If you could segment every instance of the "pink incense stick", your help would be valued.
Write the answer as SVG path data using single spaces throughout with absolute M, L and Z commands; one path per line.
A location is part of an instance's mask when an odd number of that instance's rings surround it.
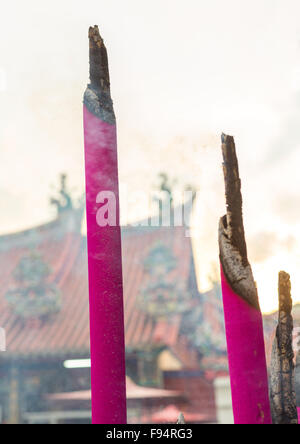
M 295 375 L 295 382 L 296 400 L 298 416 L 298 422 L 300 425 L 300 333 L 298 333 L 297 340 L 296 362 Z
M 115 119 L 111 97 L 107 56 L 107 52 L 97 26 L 89 29 L 90 53 L 90 83 L 85 91 L 83 112 L 84 118 L 85 161 L 86 179 L 86 201 L 90 313 L 91 378 L 92 404 L 92 420 L 94 424 L 126 424 L 125 350 L 124 337 L 123 297 L 121 249 L 121 238 L 119 220 L 119 202 L 116 128 Z
M 235 149 L 234 139 L 229 136 L 222 135 L 222 149 L 224 161 L 223 165 L 226 193 L 227 214 L 220 220 L 219 233 L 222 290 L 230 376 L 231 384 L 233 410 L 235 424 L 272 424 L 268 388 L 268 379 L 264 340 L 262 315 L 260 310 L 257 292 L 250 265 L 247 258 L 247 251 L 244 233 L 242 210 L 241 184 L 239 176 L 238 165 Z

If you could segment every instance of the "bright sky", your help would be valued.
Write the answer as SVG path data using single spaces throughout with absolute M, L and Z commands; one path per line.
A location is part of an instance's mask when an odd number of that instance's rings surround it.
M 87 0 L 83 2 L 56 0 L 49 2 L 10 0 L 2 9 L 0 20 L 0 215 L 0 233 L 22 229 L 47 220 L 55 215 L 47 200 L 60 172 L 68 173 L 71 186 L 78 195 L 84 188 L 82 121 L 82 97 L 88 78 L 88 26 L 98 23 L 109 52 L 112 90 L 118 121 L 120 171 L 121 182 L 131 191 L 152 189 L 157 182 L 157 173 L 164 171 L 177 180 L 178 189 L 190 183 L 199 188 L 197 227 L 194 243 L 198 261 L 200 287 L 207 288 L 207 275 L 218 261 L 217 232 L 218 219 L 225 211 L 220 145 L 220 132 L 235 135 L 243 187 L 245 225 L 250 259 L 258 285 L 262 308 L 267 311 L 277 307 L 277 274 L 282 269 L 291 273 L 294 300 L 300 301 L 300 176 L 299 172 L 300 146 L 299 118 L 300 114 L 300 6 L 299 0 L 150 0 Z M 141 218 L 140 206 L 131 201 L 129 211 L 130 220 Z

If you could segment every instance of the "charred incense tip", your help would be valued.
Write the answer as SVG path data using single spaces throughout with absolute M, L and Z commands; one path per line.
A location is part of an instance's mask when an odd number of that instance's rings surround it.
M 110 83 L 108 63 L 107 51 L 97 25 L 93 26 L 95 27 L 90 27 L 88 35 L 89 39 L 90 61 L 90 77 L 91 87 L 97 90 L 109 91 Z
M 242 258 L 242 261 L 245 266 L 248 264 L 247 253 L 243 222 L 242 205 L 241 182 L 239 176 L 239 171 L 235 145 L 233 136 L 222 134 L 223 171 L 224 175 L 227 213 L 226 215 L 227 235 L 232 244 L 239 252 Z
M 279 296 L 279 302 L 278 325 L 273 345 L 271 367 L 270 399 L 273 421 L 276 424 L 298 424 L 297 406 L 296 402 L 294 364 L 293 339 L 293 319 L 291 314 L 292 310 L 291 285 L 289 274 L 282 271 L 279 274 L 278 290 Z
M 243 222 L 242 205 L 241 182 L 239 176 L 238 162 L 235 148 L 234 137 L 222 134 L 221 138 L 222 142 L 223 166 L 227 214 L 220 220 L 219 229 L 219 240 L 220 258 L 223 270 L 227 280 L 230 285 L 235 292 L 256 309 L 260 310 L 256 286 L 253 277 L 251 267 L 248 261 Z
M 88 38 L 89 36 L 90 47 L 93 48 L 101 48 L 101 46 L 104 46 L 104 42 L 101 36 L 100 35 L 99 28 L 96 24 L 93 28 L 92 25 L 89 29 Z
M 278 284 L 279 304 L 279 312 L 282 312 L 289 315 L 291 314 L 292 308 L 291 288 L 290 275 L 284 271 L 280 271 L 279 274 Z
M 89 39 L 89 53 L 90 75 L 90 83 L 87 88 L 84 95 L 84 103 L 88 110 L 103 121 L 111 124 L 115 124 L 115 118 L 112 101 L 110 93 L 110 81 L 109 72 L 107 51 L 97 25 L 90 27 L 88 35 Z

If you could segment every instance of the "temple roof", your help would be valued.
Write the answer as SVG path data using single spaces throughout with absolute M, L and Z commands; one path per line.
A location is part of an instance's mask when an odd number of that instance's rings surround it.
M 30 230 L 6 236 L 0 236 L 0 326 L 6 330 L 7 352 L 1 354 L 1 359 L 12 357 L 20 358 L 48 356 L 57 357 L 87 357 L 89 353 L 89 315 L 86 237 L 82 235 L 80 230 L 82 213 L 77 210 L 70 210 L 59 215 L 55 221 Z M 197 366 L 197 354 L 185 336 L 181 334 L 182 320 L 190 307 L 178 303 L 174 314 L 159 315 L 159 307 L 149 303 L 146 310 L 143 301 L 149 291 L 153 291 L 155 280 L 149 266 L 156 268 L 154 256 L 159 258 L 160 254 L 170 255 L 172 264 L 164 281 L 167 291 L 170 281 L 175 280 L 180 288 L 179 301 L 182 295 L 188 295 L 184 304 L 192 304 L 197 292 L 194 272 L 191 242 L 184 227 L 125 227 L 122 231 L 122 235 L 126 346 L 128 350 L 143 350 L 151 348 L 170 347 L 181 360 L 186 360 L 189 366 Z M 27 269 L 24 260 L 34 254 L 50 272 L 38 284 L 55 290 L 61 299 L 58 311 L 42 318 L 28 315 L 25 319 L 21 317 L 16 308 L 10 302 L 7 295 L 17 291 L 18 285 L 25 285 Z M 168 309 L 170 301 L 166 301 L 164 309 Z M 36 280 L 35 276 L 29 276 L 28 281 Z M 36 298 L 28 290 L 29 297 Z M 23 266 L 21 278 L 19 267 Z

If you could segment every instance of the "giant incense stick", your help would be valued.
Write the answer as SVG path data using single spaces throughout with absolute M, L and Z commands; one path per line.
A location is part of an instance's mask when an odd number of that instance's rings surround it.
M 107 52 L 97 26 L 89 29 L 90 57 L 90 83 L 85 91 L 83 112 L 84 116 L 85 159 L 86 177 L 86 199 L 88 254 L 90 312 L 91 367 L 92 417 L 94 424 L 121 424 L 126 422 L 125 363 L 123 307 L 122 273 L 121 252 L 121 239 L 119 221 L 119 201 L 117 151 L 115 118 L 110 93 L 110 85 L 107 56 Z M 100 204 L 105 204 L 105 210 L 99 210 Z
M 280 272 L 278 289 L 279 295 L 279 305 L 278 324 L 272 350 L 271 373 L 270 396 L 273 424 L 298 424 L 296 401 L 294 371 L 293 332 L 293 319 L 291 314 L 292 308 L 291 288 L 290 277 L 286 272 Z
M 298 333 L 297 340 L 297 347 L 296 360 L 295 379 L 296 403 L 297 403 L 298 420 L 299 424 L 300 424 L 300 333 Z
M 227 213 L 220 221 L 219 228 L 219 241 L 221 268 L 221 277 L 228 355 L 234 418 L 236 424 L 271 424 L 270 404 L 268 394 L 268 381 L 263 330 L 262 316 L 259 304 L 256 286 L 253 277 L 251 267 L 248 261 L 243 223 L 241 185 L 235 148 L 234 140 L 231 136 L 222 135 L 222 141 L 223 165 L 226 195 Z

